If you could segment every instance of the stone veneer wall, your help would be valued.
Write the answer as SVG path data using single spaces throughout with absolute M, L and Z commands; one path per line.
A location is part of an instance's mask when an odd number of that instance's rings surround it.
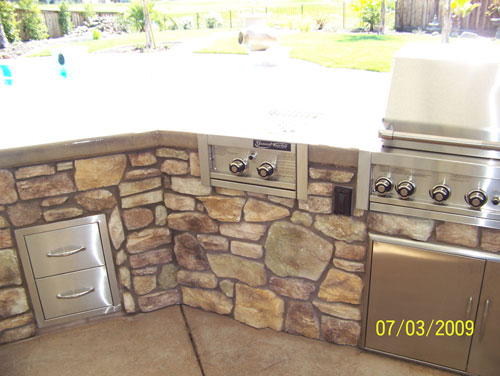
M 0 170 L 0 343 L 11 342 L 34 335 L 36 330 L 24 279 L 21 272 L 13 232 L 18 228 L 100 213 L 106 214 L 124 309 L 127 313 L 147 312 L 180 303 L 227 315 L 256 328 L 266 327 L 341 344 L 357 345 L 360 337 L 361 302 L 368 230 L 423 240 L 434 238 L 439 241 L 496 251 L 500 251 L 500 232 L 468 226 L 356 211 L 353 217 L 332 215 L 332 193 L 335 185 L 354 187 L 354 168 L 310 164 L 309 200 L 301 201 L 219 188 L 215 189 L 201 185 L 197 150 L 159 149 Z

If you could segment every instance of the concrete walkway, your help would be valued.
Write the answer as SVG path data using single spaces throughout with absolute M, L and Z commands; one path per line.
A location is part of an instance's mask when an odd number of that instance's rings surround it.
M 133 375 L 212 376 L 221 375 L 338 376 L 383 376 L 444 376 L 450 373 L 362 351 L 357 348 L 336 345 L 267 329 L 257 330 L 226 317 L 185 306 L 173 306 L 152 313 L 103 319 L 86 325 L 52 332 L 19 342 L 0 346 L 0 375 L 7 376 L 31 375 L 44 376 L 118 375 L 123 376 Z

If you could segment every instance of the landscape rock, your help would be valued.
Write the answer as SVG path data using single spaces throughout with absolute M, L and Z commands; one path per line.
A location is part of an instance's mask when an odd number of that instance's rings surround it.
M 176 288 L 175 290 L 169 290 L 164 292 L 160 292 L 152 293 L 147 295 L 139 296 L 137 300 L 138 300 L 138 305 L 142 312 L 149 312 L 166 307 L 172 305 L 181 303 L 181 297 L 179 292 Z
M 229 243 L 227 239 L 221 236 L 215 235 L 201 234 L 197 234 L 197 238 L 200 243 L 206 250 L 215 251 L 228 251 Z
M 129 269 L 125 266 L 121 266 L 118 271 L 120 284 L 125 287 L 129 290 L 131 290 L 131 277 Z
M 314 227 L 326 235 L 337 240 L 342 240 L 350 243 L 354 241 L 364 241 L 367 236 L 367 231 L 366 224 L 361 220 L 351 217 L 339 215 L 317 215 Z
M 335 258 L 334 257 L 333 264 L 334 266 L 340 269 L 351 272 L 363 272 L 365 271 L 364 264 L 362 263 Z
M 310 182 L 308 185 L 308 194 L 310 195 L 325 196 L 332 196 L 333 192 L 333 187 L 334 187 L 332 183 L 324 182 Z
M 347 183 L 351 182 L 353 177 L 354 177 L 354 173 L 349 171 L 337 170 L 327 169 L 313 168 L 309 168 L 309 175 L 311 179 L 326 180 L 335 183 Z
M 167 222 L 167 215 L 168 217 L 167 209 L 162 205 L 157 205 L 155 208 L 155 225 L 158 226 L 166 226 Z
M 6 331 L 0 335 L 0 344 L 4 343 L 8 343 L 16 341 L 30 337 L 35 335 L 35 325 L 30 323 L 29 325 L 9 330 Z
M 149 166 L 154 164 L 158 161 L 157 160 L 154 154 L 150 152 L 143 152 L 139 153 L 132 153 L 128 155 L 130 162 L 133 167 L 138 167 Z
M 147 208 L 132 208 L 134 209 L 123 210 L 123 220 L 125 225 L 128 230 L 134 230 L 142 228 L 148 225 L 153 222 L 153 214 L 151 210 Z
M 51 175 L 55 174 L 55 167 L 45 164 L 43 165 L 20 167 L 15 173 L 15 179 L 23 179 L 40 176 Z
M 125 236 L 123 228 L 122 222 L 119 211 L 116 207 L 112 212 L 110 216 L 108 224 L 108 228 L 111 240 L 115 249 L 119 249 L 125 239 Z
M 127 260 L 127 255 L 124 250 L 119 250 L 121 251 L 117 252 L 115 260 L 115 264 L 119 266 L 124 264 Z
M 0 321 L 0 332 L 18 327 L 26 325 L 33 322 L 33 314 L 30 312 L 24 314 L 6 319 Z
M 64 203 L 68 200 L 68 196 L 62 196 L 60 197 L 56 197 L 44 199 L 41 203 L 41 206 L 44 207 L 48 207 L 60 205 Z
M 356 346 L 358 343 L 361 331 L 360 323 L 334 318 L 335 317 L 322 316 L 321 324 L 323 336 L 325 340 L 338 344 L 343 345 L 347 345 Z
M 500 252 L 500 231 L 495 229 L 493 229 L 483 228 L 481 234 L 481 241 L 480 245 L 483 250 L 491 251 L 496 252 Z
M 269 280 L 269 288 L 273 291 L 280 295 L 286 296 L 295 299 L 304 300 L 308 300 L 310 296 L 316 289 L 315 284 L 311 282 L 296 278 L 281 278 L 273 276 Z
M 335 249 L 335 256 L 346 259 L 355 260 L 362 260 L 365 258 L 366 250 L 366 246 L 362 245 L 358 245 L 350 244 L 340 241 L 334 241 Z
M 358 321 L 361 320 L 361 311 L 360 307 L 342 303 L 327 303 L 322 301 L 318 299 L 316 299 L 311 303 L 322 312 L 332 316 L 334 316 L 345 319 Z
M 216 193 L 223 195 L 230 196 L 246 196 L 245 192 L 244 191 L 227 188 L 220 187 L 216 187 Z
M 59 173 L 54 175 L 39 177 L 27 180 L 19 181 L 16 184 L 20 196 L 22 200 L 26 200 L 51 196 L 56 196 L 73 192 L 75 191 L 75 187 L 69 173 Z
M 308 213 L 300 211 L 295 211 L 290 219 L 291 222 L 296 224 L 298 225 L 302 225 L 308 227 L 312 226 L 313 220 L 312 216 Z
M 58 221 L 60 220 L 74 218 L 79 216 L 83 214 L 83 210 L 79 208 L 73 207 L 69 207 L 65 208 L 55 209 L 44 210 L 43 215 L 44 219 L 48 222 Z
M 367 221 L 369 229 L 389 235 L 404 235 L 416 240 L 427 241 L 431 235 L 434 228 L 434 220 L 422 219 L 381 213 L 369 212 Z
M 7 318 L 19 314 L 23 313 L 29 310 L 25 289 L 21 287 L 12 288 L 0 289 L 0 319 Z
M 168 158 L 172 158 L 186 160 L 186 162 L 189 158 L 189 157 L 187 153 L 181 150 L 178 150 L 170 148 L 160 148 L 156 150 L 156 155 L 157 157 Z
M 220 225 L 220 233 L 223 235 L 236 238 L 256 241 L 260 239 L 264 234 L 266 230 L 266 226 L 261 224 L 243 223 L 234 224 L 232 223 L 225 223 Z
M 152 190 L 156 188 L 161 187 L 161 177 L 153 177 L 149 178 L 132 182 L 123 182 L 119 184 L 118 189 L 119 187 L 120 196 L 128 196 L 139 193 Z
M 157 283 L 155 275 L 143 275 L 139 276 L 135 276 L 133 277 L 133 281 L 134 291 L 139 295 L 144 295 L 150 292 L 156 288 L 156 283 Z
M 154 191 L 136 194 L 131 196 L 125 197 L 121 199 L 122 205 L 124 209 L 147 205 L 162 202 L 163 200 L 163 193 L 161 189 Z
M 173 257 L 171 249 L 166 248 L 161 248 L 156 250 L 131 255 L 129 259 L 130 265 L 134 268 L 139 268 L 152 265 L 158 265 L 165 264 L 171 261 Z
M 68 161 L 64 162 L 60 162 L 56 164 L 57 171 L 63 171 L 70 170 L 74 168 L 73 161 Z
M 292 302 L 294 301 L 288 303 L 288 308 L 285 323 L 285 331 L 294 334 L 298 334 L 306 337 L 318 339 L 319 337 L 319 321 L 316 315 L 312 304 L 301 302 Z
M 238 241 L 231 241 L 231 253 L 242 256 L 252 258 L 261 258 L 263 254 L 263 247 L 259 244 L 249 243 Z
M 193 176 L 199 177 L 200 175 L 200 169 L 199 154 L 197 153 L 190 153 L 189 156 L 190 174 Z
M 474 248 L 478 246 L 479 242 L 479 231 L 478 227 L 474 226 L 446 222 L 436 227 L 436 239 L 439 241 L 451 244 Z
M 167 174 L 172 175 L 183 175 L 189 173 L 190 171 L 188 162 L 181 160 L 167 159 L 162 163 L 161 167 L 161 171 Z
M 87 191 L 75 195 L 74 199 L 78 204 L 84 208 L 89 211 L 100 211 L 113 208 L 116 204 L 116 200 L 112 193 L 105 189 L 97 189 L 95 190 Z
M 10 247 L 13 245 L 10 229 L 2 229 L 4 230 L 0 230 L 0 249 Z
M 318 297 L 327 302 L 343 302 L 353 304 L 360 304 L 363 286 L 362 280 L 359 276 L 336 269 L 332 268 L 328 272 L 327 276 L 321 285 L 318 293 Z
M 193 287 L 197 287 L 208 288 L 212 289 L 216 287 L 218 281 L 215 275 L 211 273 L 203 272 L 194 272 L 182 270 L 179 270 L 177 274 L 177 282 L 181 284 L 187 285 Z
M 158 267 L 154 266 L 149 266 L 151 267 L 148 267 L 140 269 L 133 269 L 132 271 L 132 275 L 135 276 L 143 276 L 155 274 L 158 270 Z
M 302 277 L 317 281 L 318 280 L 331 258 L 333 250 L 333 245 L 306 228 L 286 222 L 276 222 L 271 225 L 265 245 L 266 250 L 265 259 L 266 266 L 277 275 L 283 277 L 291 276 Z
M 233 281 L 224 279 L 226 280 L 222 280 L 219 282 L 219 286 L 223 293 L 227 296 L 232 298 L 233 296 L 234 298 L 234 288 L 235 284 Z
M 9 204 L 13 203 L 17 201 L 18 197 L 15 187 L 15 181 L 13 176 L 11 172 L 7 170 L 0 169 L 0 204 Z
M 15 285 L 20 285 L 22 282 L 20 271 L 19 269 L 17 256 L 15 250 L 11 249 L 0 250 L 0 287 Z
M 122 180 L 126 165 L 126 156 L 122 154 L 107 156 L 93 158 L 76 160 L 75 163 L 75 181 L 77 187 L 80 191 L 109 186 L 117 185 Z
M 193 211 L 195 208 L 195 201 L 193 197 L 187 196 L 171 193 L 165 193 L 164 198 L 164 202 L 166 207 L 172 210 L 181 211 Z
M 122 296 L 123 300 L 123 304 L 124 308 L 127 313 L 132 313 L 136 312 L 137 309 L 136 308 L 135 302 L 133 297 L 129 292 L 125 291 Z
M 254 288 L 238 283 L 236 286 L 236 299 L 234 311 L 234 318 L 239 321 L 256 328 L 262 328 L 269 327 L 275 330 L 280 331 L 283 325 L 284 301 L 271 291 L 262 289 Z
M 202 201 L 204 205 L 207 210 L 209 216 L 214 219 L 225 222 L 239 222 L 241 218 L 241 212 L 246 200 L 244 198 L 236 197 L 212 196 L 208 196 L 204 197 L 197 197 L 198 200 Z
M 332 198 L 328 197 L 309 196 L 307 200 L 298 200 L 298 205 L 299 209 L 314 213 L 327 213 L 327 214 L 332 212 Z
M 161 171 L 159 169 L 155 168 L 146 168 L 142 169 L 136 169 L 126 172 L 124 179 L 125 180 L 132 180 L 148 178 L 159 176 L 161 175 Z
M 217 291 L 209 291 L 200 289 L 185 287 L 183 285 L 182 289 L 183 301 L 184 304 L 194 307 L 199 307 L 207 311 L 211 311 L 220 314 L 224 314 L 228 315 L 232 311 L 233 305 L 232 299 L 230 299 L 223 294 Z
M 206 256 L 204 251 L 197 239 L 192 235 L 188 233 L 184 233 L 179 235 L 175 236 L 175 243 L 174 250 L 178 264 L 186 268 L 193 270 L 205 270 L 208 268 L 208 264 Z
M 205 233 L 213 233 L 217 232 L 218 228 L 217 224 L 209 217 L 205 214 L 200 213 L 196 212 L 187 212 L 183 213 L 173 213 L 168 216 L 168 227 L 176 230 L 185 231 L 189 231 Z
M 289 210 L 281 206 L 276 205 L 272 204 L 262 201 L 253 199 L 249 199 L 245 206 L 243 210 L 244 212 L 246 222 L 262 222 L 273 221 L 281 219 L 286 217 L 290 215 Z
M 268 195 L 267 197 L 269 201 L 285 206 L 289 208 L 293 208 L 295 205 L 295 199 L 289 198 L 280 197 Z
M 9 227 L 9 224 L 6 218 L 2 216 L 0 216 L 0 229 L 7 228 Z
M 179 177 L 173 176 L 171 179 L 171 189 L 176 192 L 190 195 L 199 196 L 210 195 L 212 192 L 212 188 L 209 186 L 205 186 L 201 184 L 201 179 L 193 177 Z
M 177 286 L 177 278 L 178 268 L 176 265 L 172 264 L 168 264 L 163 266 L 161 271 L 158 277 L 158 284 L 160 288 L 165 289 L 169 289 L 174 287 Z
M 41 216 L 41 208 L 37 203 L 33 202 L 27 203 L 23 202 L 19 202 L 14 205 L 8 207 L 7 210 L 10 222 L 16 227 L 29 225 L 35 223 Z
M 207 254 L 208 261 L 212 270 L 218 277 L 225 278 L 234 278 L 253 286 L 261 286 L 265 284 L 267 280 L 266 272 L 263 264 L 250 260 L 227 254 Z
M 133 254 L 151 250 L 160 246 L 171 243 L 171 234 L 169 229 L 165 227 L 157 227 L 143 230 L 139 232 L 135 232 L 131 233 L 127 236 L 127 242 L 126 247 L 128 252 Z

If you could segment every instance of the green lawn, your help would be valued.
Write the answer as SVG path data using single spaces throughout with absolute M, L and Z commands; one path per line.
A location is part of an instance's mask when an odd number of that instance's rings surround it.
M 280 45 L 291 48 L 290 57 L 310 61 L 327 67 L 361 69 L 365 70 L 386 72 L 390 71 L 393 54 L 406 43 L 412 41 L 420 41 L 439 42 L 441 38 L 424 35 L 403 34 L 395 35 L 347 34 L 328 33 L 318 32 L 304 32 L 300 33 L 286 34 L 280 37 Z M 234 37 L 226 37 L 215 41 L 212 45 L 197 52 L 203 53 L 227 53 L 246 54 L 246 49 L 238 44 L 236 32 Z

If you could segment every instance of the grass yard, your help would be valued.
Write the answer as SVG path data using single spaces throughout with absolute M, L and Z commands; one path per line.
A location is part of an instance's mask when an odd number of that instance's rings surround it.
M 426 41 L 439 43 L 441 37 L 432 37 L 428 35 L 401 34 L 395 35 L 349 34 L 314 32 L 287 33 L 280 37 L 280 46 L 291 47 L 290 57 L 304 60 L 319 64 L 326 67 L 358 69 L 385 72 L 391 71 L 392 55 L 406 43 L 412 41 Z M 232 37 L 226 37 L 215 41 L 213 45 L 196 52 L 209 53 L 247 54 L 246 49 L 237 43 L 237 33 Z

